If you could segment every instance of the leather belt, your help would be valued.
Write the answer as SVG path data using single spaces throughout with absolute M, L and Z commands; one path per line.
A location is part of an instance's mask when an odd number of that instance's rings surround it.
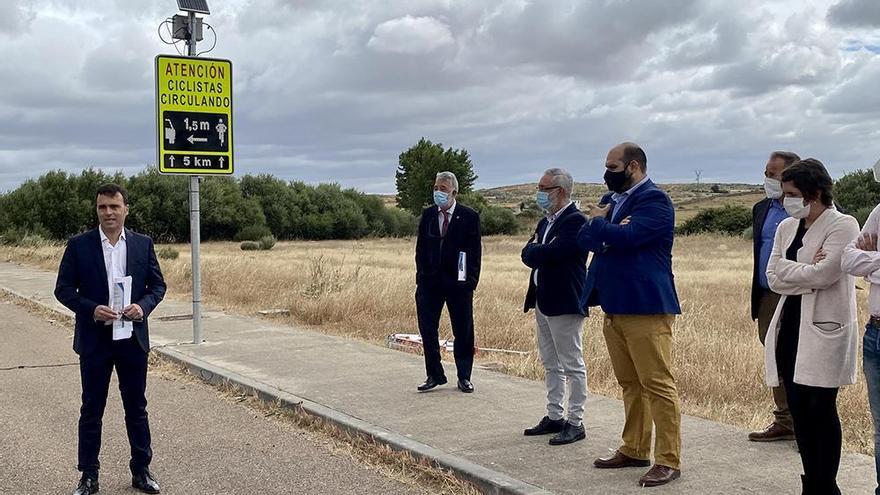
M 871 315 L 868 324 L 877 328 L 880 328 L 880 316 Z

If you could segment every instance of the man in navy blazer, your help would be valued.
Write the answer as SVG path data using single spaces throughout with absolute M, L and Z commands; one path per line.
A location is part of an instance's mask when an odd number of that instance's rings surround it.
M 781 295 L 773 292 L 770 288 L 766 273 L 778 225 L 789 216 L 782 204 L 782 187 L 781 183 L 782 171 L 801 158 L 793 152 L 775 151 L 770 156 L 765 166 L 764 177 L 765 198 L 755 204 L 752 209 L 753 219 L 752 227 L 753 235 L 753 266 L 751 296 L 751 318 L 757 321 L 759 342 L 763 345 Z M 765 429 L 749 433 L 748 438 L 752 441 L 766 442 L 795 439 L 793 423 L 784 386 L 771 387 L 775 407 L 773 412 L 774 420 Z
M 458 180 L 452 172 L 445 171 L 436 174 L 433 197 L 435 205 L 424 209 L 419 223 L 415 257 L 417 286 L 415 296 L 419 331 L 423 342 L 427 379 L 416 388 L 423 393 L 448 382 L 441 361 L 439 342 L 439 323 L 443 306 L 447 306 L 454 338 L 454 357 L 456 365 L 458 390 L 470 394 L 475 390 L 471 381 L 474 353 L 473 297 L 479 281 L 482 253 L 480 218 L 477 212 L 457 202 L 458 190 Z
M 585 283 L 587 251 L 577 246 L 577 235 L 586 221 L 571 199 L 573 180 L 571 174 L 559 168 L 551 168 L 545 172 L 537 186 L 536 200 L 545 213 L 545 217 L 541 219 L 534 234 L 522 251 L 522 262 L 532 268 L 524 308 L 525 313 L 535 308 L 537 341 L 545 375 L 545 384 L 547 392 L 547 413 L 537 425 L 524 431 L 525 436 L 558 433 L 549 440 L 550 445 L 562 445 L 585 439 L 585 431 L 582 423 L 587 391 L 587 376 L 582 347 L 582 335 L 585 312 L 581 302 Z M 569 386 L 569 398 L 566 418 L 564 404 L 566 382 Z
M 82 402 L 78 431 L 78 469 L 83 474 L 74 495 L 86 495 L 99 492 L 98 476 L 102 421 L 112 370 L 116 369 L 125 415 L 125 422 L 131 450 L 130 468 L 132 473 L 132 487 L 146 493 L 159 493 L 159 486 L 148 467 L 152 458 L 151 442 L 145 395 L 149 341 L 147 318 L 164 297 L 166 286 L 156 257 L 152 240 L 148 237 L 125 229 L 124 225 L 128 210 L 128 195 L 123 187 L 108 183 L 97 190 L 96 203 L 99 227 L 69 240 L 60 265 L 55 292 L 55 297 L 75 314 L 74 350 L 79 356 L 82 390 Z M 111 302 L 111 289 L 119 278 L 131 276 L 130 305 Z
M 672 331 L 675 315 L 681 313 L 672 272 L 672 252 L 674 232 L 674 209 L 669 197 L 647 177 L 647 159 L 643 150 L 635 143 L 621 143 L 609 152 L 606 160 L 605 182 L 611 192 L 605 195 L 598 206 L 589 206 L 589 220 L 581 229 L 578 239 L 579 246 L 594 253 L 588 272 L 583 302 L 587 305 L 600 306 L 605 314 L 603 333 L 616 377 L 623 390 L 625 421 L 621 447 L 610 457 L 597 459 L 593 464 L 599 468 L 618 468 L 650 465 L 652 425 L 656 427 L 653 467 L 638 481 L 641 486 L 659 486 L 680 477 L 680 408 L 676 384 L 671 371 L 672 351 Z

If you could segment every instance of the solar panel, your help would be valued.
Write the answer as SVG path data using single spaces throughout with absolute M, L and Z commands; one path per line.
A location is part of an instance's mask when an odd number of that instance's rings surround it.
M 207 4 L 207 0 L 177 0 L 178 5 L 180 10 L 190 12 L 205 14 L 210 14 L 209 8 Z

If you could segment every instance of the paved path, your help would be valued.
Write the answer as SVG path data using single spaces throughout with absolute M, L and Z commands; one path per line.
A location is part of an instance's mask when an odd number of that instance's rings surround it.
M 291 423 L 263 417 L 247 407 L 221 398 L 209 386 L 151 372 L 148 382 L 148 401 L 156 459 L 152 466 L 165 494 L 281 494 L 294 493 L 404 495 L 422 493 L 417 489 L 389 479 L 323 445 L 327 438 L 298 428 Z M 19 307 L 0 301 L 0 368 L 24 365 L 63 365 L 54 367 L 0 371 L 0 395 L 3 405 L 0 409 L 0 488 L 1 493 L 52 494 L 72 492 L 80 475 L 76 471 L 76 434 L 80 388 L 78 366 L 62 366 L 77 361 L 70 347 L 70 330 L 53 325 Z M 114 377 L 105 417 L 102 457 L 101 494 L 132 493 L 128 468 L 128 447 L 124 428 L 122 408 Z
M 542 383 L 477 369 L 474 374 L 475 394 L 465 395 L 448 385 L 432 393 L 418 394 L 414 387 L 424 376 L 421 357 L 337 337 L 272 324 L 265 321 L 208 311 L 203 324 L 206 344 L 162 349 L 216 372 L 245 379 L 281 396 L 291 394 L 323 407 L 327 414 L 345 416 L 366 429 L 380 432 L 392 442 L 402 438 L 412 443 L 412 447 L 467 467 L 477 465 L 484 475 L 493 473 L 522 482 L 506 492 L 567 494 L 602 493 L 614 494 L 643 493 L 636 483 L 643 469 L 604 471 L 591 468 L 591 461 L 618 446 L 623 407 L 619 401 L 597 396 L 589 397 L 586 413 L 587 440 L 569 446 L 549 447 L 545 438 L 523 438 L 521 430 L 535 423 L 544 413 Z M 683 478 L 669 485 L 650 490 L 658 494 L 727 494 L 734 493 L 799 494 L 800 461 L 792 443 L 762 444 L 747 442 L 744 429 L 692 417 L 683 417 Z M 51 295 L 55 274 L 0 262 L 0 284 L 30 299 L 57 306 Z M 187 304 L 165 302 L 151 320 L 153 344 L 173 344 L 191 339 L 191 321 L 161 321 L 161 316 L 190 312 Z M 845 494 L 872 494 L 874 474 L 873 459 L 863 455 L 844 455 L 839 480 Z

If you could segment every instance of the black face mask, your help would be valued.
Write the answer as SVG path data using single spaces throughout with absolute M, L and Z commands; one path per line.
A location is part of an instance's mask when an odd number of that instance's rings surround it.
M 630 180 L 631 176 L 626 174 L 626 169 L 619 172 L 614 172 L 608 169 L 604 175 L 604 180 L 609 190 L 616 193 L 621 193 L 625 191 L 625 184 Z

